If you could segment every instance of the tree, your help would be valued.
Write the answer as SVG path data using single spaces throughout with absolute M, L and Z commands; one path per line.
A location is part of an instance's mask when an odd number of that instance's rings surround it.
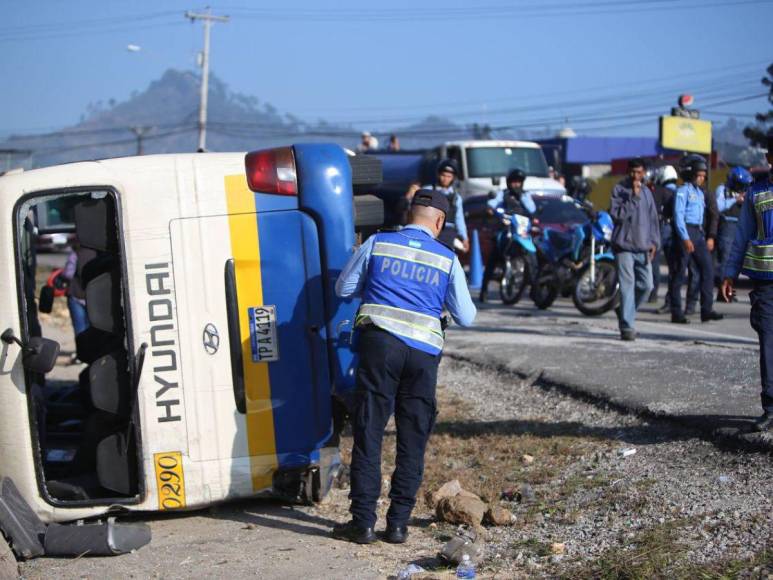
M 768 101 L 771 107 L 766 113 L 759 113 L 755 115 L 756 124 L 748 126 L 743 131 L 744 136 L 749 140 L 751 145 L 756 146 L 765 147 L 767 143 L 766 134 L 766 126 L 773 122 L 773 64 L 770 64 L 766 70 L 767 75 L 761 79 L 761 83 L 768 88 L 769 92 L 768 97 Z

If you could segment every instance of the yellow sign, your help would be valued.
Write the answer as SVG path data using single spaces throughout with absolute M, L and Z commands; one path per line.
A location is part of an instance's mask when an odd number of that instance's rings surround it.
M 181 452 L 154 453 L 154 460 L 157 484 L 159 510 L 170 510 L 184 508 L 186 504 L 185 495 L 185 488 Z
M 706 154 L 710 154 L 712 147 L 712 125 L 710 121 L 674 116 L 662 116 L 660 124 L 660 143 L 663 148 L 674 150 Z

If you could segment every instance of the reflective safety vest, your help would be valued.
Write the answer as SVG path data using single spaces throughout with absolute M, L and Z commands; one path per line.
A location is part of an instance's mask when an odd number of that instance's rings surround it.
M 769 179 L 762 182 L 754 184 L 747 195 L 751 195 L 756 219 L 757 239 L 752 240 L 748 243 L 744 259 L 742 272 L 751 278 L 758 279 L 773 279 L 773 184 Z
M 376 234 L 369 262 L 362 302 L 356 320 L 357 325 L 372 324 L 392 334 L 409 346 L 434 355 L 442 351 L 444 338 L 440 317 L 445 301 L 455 255 L 452 251 L 423 231 L 410 228 L 402 231 Z

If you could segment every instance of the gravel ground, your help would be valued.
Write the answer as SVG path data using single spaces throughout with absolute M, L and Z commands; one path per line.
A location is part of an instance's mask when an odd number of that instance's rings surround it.
M 721 449 L 694 433 L 666 422 L 649 422 L 536 386 L 518 378 L 445 358 L 441 367 L 439 393 L 441 416 L 429 447 L 423 493 L 450 479 L 459 478 L 466 487 L 496 502 L 504 485 L 518 489 L 527 500 L 501 502 L 517 516 L 515 526 L 487 528 L 485 556 L 479 566 L 479 577 L 513 578 L 528 577 L 734 577 L 740 567 L 756 578 L 765 577 L 759 566 L 771 565 L 773 529 L 773 462 L 768 454 Z M 435 556 L 455 530 L 448 524 L 435 522 L 434 514 L 420 497 L 406 545 L 358 546 L 329 538 L 330 526 L 348 519 L 348 491 L 344 484 L 318 506 L 294 508 L 258 501 L 219 506 L 199 513 L 151 517 L 153 543 L 134 554 L 116 558 L 40 559 L 20 565 L 25 578 L 164 578 L 257 576 L 267 578 L 385 578 L 415 561 L 428 569 L 444 569 Z M 387 507 L 388 476 L 393 465 L 394 434 L 390 426 L 385 440 L 383 496 L 379 503 L 380 526 Z M 756 558 L 755 562 L 729 569 L 727 561 Z M 345 437 L 341 446 L 346 459 L 352 439 Z M 636 453 L 623 458 L 621 449 L 635 449 Z M 524 452 L 534 455 L 527 465 L 521 459 Z
M 500 559 L 499 572 L 507 570 L 549 574 L 565 572 L 573 565 L 597 559 L 610 550 L 635 544 L 637 537 L 647 530 L 666 531 L 669 541 L 676 542 L 689 565 L 701 565 L 739 559 L 747 559 L 773 547 L 773 462 L 769 454 L 720 449 L 690 432 L 665 422 L 649 422 L 590 404 L 492 371 L 447 360 L 443 365 L 442 382 L 449 391 L 473 403 L 472 420 L 493 421 L 517 420 L 534 424 L 533 434 L 548 436 L 556 432 L 555 425 L 560 424 L 562 433 L 597 440 L 598 448 L 590 454 L 577 457 L 556 479 L 534 489 L 538 498 L 551 496 L 551 488 L 569 481 L 588 481 L 565 499 L 560 518 L 549 501 L 530 509 L 514 504 L 510 507 L 525 520 L 525 525 L 492 530 L 486 556 L 493 563 Z M 565 545 L 564 555 L 540 556 L 540 546 L 558 542 Z M 635 455 L 621 456 L 622 449 L 636 449 Z

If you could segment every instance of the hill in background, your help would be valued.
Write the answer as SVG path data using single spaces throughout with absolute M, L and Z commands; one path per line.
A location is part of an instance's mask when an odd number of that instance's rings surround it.
M 12 166 L 38 167 L 80 160 L 135 155 L 139 146 L 133 129 L 143 133 L 143 153 L 191 152 L 196 150 L 199 97 L 199 77 L 192 72 L 170 69 L 141 92 L 135 92 L 126 101 L 89 104 L 79 124 L 53 133 L 33 135 L 12 135 L 0 144 L 5 154 L 5 168 Z M 271 104 L 254 97 L 233 92 L 216 75 L 210 75 L 207 149 L 213 151 L 243 151 L 301 141 L 308 142 L 332 141 L 351 149 L 358 144 L 360 131 L 370 128 L 328 123 L 322 119 L 311 124 L 289 113 L 281 113 Z M 438 116 L 429 116 L 420 122 L 376 133 L 384 147 L 390 133 L 397 133 L 404 149 L 427 148 L 446 140 L 477 138 L 492 136 L 486 127 L 462 126 Z M 736 158 L 746 148 L 741 126 L 731 119 L 724 126 L 715 128 L 715 139 L 721 154 L 726 151 L 729 157 Z M 495 133 L 496 138 L 535 138 L 552 136 L 555 131 L 548 127 L 540 131 L 528 133 L 519 132 Z M 31 153 L 12 154 L 7 150 L 23 150 Z

